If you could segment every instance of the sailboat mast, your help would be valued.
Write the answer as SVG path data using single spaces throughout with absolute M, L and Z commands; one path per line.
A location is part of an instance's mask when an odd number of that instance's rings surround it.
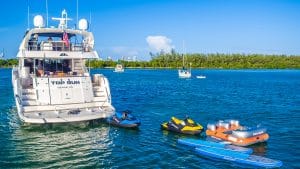
M 182 54 L 183 61 L 182 64 L 184 68 L 184 54 Z
M 185 59 L 184 61 L 185 57 L 185 41 L 183 39 L 183 56 L 182 54 L 183 58 L 183 68 L 185 65 Z

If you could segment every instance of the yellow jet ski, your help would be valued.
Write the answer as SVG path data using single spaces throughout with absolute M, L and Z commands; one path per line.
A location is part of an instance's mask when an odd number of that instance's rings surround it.
M 161 128 L 167 130 L 176 132 L 184 134 L 189 134 L 193 135 L 198 134 L 202 132 L 203 128 L 200 124 L 196 123 L 190 118 L 186 118 L 183 120 L 181 120 L 173 116 L 169 122 L 165 122 L 161 124 Z

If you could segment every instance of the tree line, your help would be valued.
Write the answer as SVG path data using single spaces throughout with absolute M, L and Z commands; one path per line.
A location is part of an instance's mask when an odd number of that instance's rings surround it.
M 8 68 L 14 66 L 14 65 L 18 65 L 18 60 L 16 59 L 0 59 L 0 67 L 4 68 Z
M 209 68 L 232 69 L 300 69 L 300 56 L 273 55 L 251 54 L 248 55 L 244 54 L 216 54 L 187 54 L 184 56 L 185 62 L 185 67 L 191 66 L 193 68 Z M 162 54 L 152 55 L 151 61 L 138 61 L 134 62 L 122 61 L 105 61 L 95 60 L 90 62 L 90 67 L 95 68 L 114 67 L 118 63 L 122 63 L 125 67 L 129 67 L 150 68 L 178 68 L 183 66 L 183 55 L 173 52 L 169 54 Z
M 151 60 L 147 61 L 128 61 L 96 60 L 92 60 L 86 63 L 89 67 L 93 68 L 97 68 L 114 67 L 119 63 L 123 64 L 125 67 L 140 68 L 178 68 L 183 66 L 183 57 L 185 61 L 185 66 L 187 67 L 191 64 L 191 68 L 209 68 L 232 69 L 300 69 L 300 56 L 288 55 L 273 55 L 251 54 L 218 54 L 220 53 L 212 54 L 188 54 L 184 55 L 173 52 L 167 54 L 162 53 L 158 54 L 151 54 Z M 0 62 L 0 67 L 10 67 L 13 65 L 17 65 L 17 59 L 9 59 L 5 60 L 3 58 Z

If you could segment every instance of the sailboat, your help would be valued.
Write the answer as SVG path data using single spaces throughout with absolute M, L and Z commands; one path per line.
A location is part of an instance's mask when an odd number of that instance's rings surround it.
M 183 65 L 182 69 L 179 69 L 178 72 L 179 78 L 190 78 L 191 76 L 191 64 L 190 62 L 190 67 L 188 70 L 185 66 L 185 61 L 184 60 L 185 56 L 183 54 Z
M 0 58 L 4 58 L 5 57 L 4 48 L 3 48 L 2 52 L 0 54 Z

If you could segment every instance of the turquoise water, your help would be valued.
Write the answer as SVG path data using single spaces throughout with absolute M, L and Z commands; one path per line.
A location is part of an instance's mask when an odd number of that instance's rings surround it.
M 102 123 L 85 126 L 80 124 L 57 126 L 22 126 L 18 119 L 13 98 L 10 69 L 0 69 L 0 157 L 0 168 L 18 168 L 22 167 L 35 168 L 82 168 L 86 167 L 101 168 L 223 168 L 241 167 L 231 163 L 202 158 L 192 151 L 176 143 L 177 139 L 187 136 L 175 134 L 160 130 L 160 123 L 167 120 L 172 116 L 184 117 L 188 115 L 205 126 L 208 122 L 212 122 L 219 119 L 238 119 L 242 124 L 249 125 L 261 124 L 267 127 L 270 137 L 269 142 L 252 146 L 255 154 L 284 161 L 283 168 L 300 168 L 300 163 L 300 84 L 300 70 L 194 70 L 193 75 L 205 74 L 207 79 L 178 79 L 176 70 L 127 70 L 123 73 L 119 74 L 107 69 L 103 70 L 92 70 L 93 73 L 102 73 L 108 77 L 110 81 L 113 103 L 117 110 L 131 109 L 135 115 L 141 119 L 142 123 L 139 130 L 129 130 L 113 127 Z M 192 138 L 206 139 L 204 135 Z

